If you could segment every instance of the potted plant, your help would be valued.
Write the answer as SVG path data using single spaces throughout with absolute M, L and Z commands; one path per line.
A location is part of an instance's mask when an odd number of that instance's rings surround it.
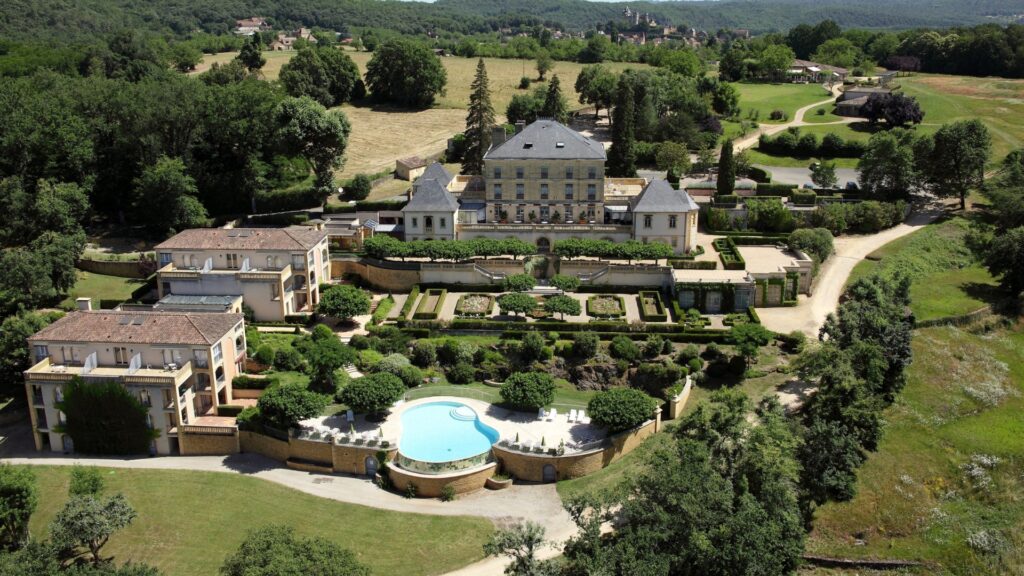
M 535 223 L 537 219 L 537 215 L 534 211 L 530 211 L 528 215 L 528 219 L 530 223 Z
M 581 224 L 586 224 L 587 222 L 587 218 L 585 214 L 581 214 L 578 221 Z
M 562 219 L 561 216 L 560 212 L 556 211 L 551 215 L 551 222 L 556 224 L 560 223 Z
M 498 214 L 500 223 L 504 224 L 508 222 L 508 215 L 507 211 L 503 210 L 500 210 Z

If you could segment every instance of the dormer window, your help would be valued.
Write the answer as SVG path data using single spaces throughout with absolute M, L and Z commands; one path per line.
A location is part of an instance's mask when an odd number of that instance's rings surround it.
M 565 147 L 565 143 L 563 142 L 556 142 L 556 148 L 559 149 L 563 148 Z
M 524 149 L 532 149 L 533 145 L 533 143 L 531 142 L 525 142 L 523 146 Z

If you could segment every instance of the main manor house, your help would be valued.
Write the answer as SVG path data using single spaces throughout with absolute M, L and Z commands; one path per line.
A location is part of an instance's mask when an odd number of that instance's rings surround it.
M 491 147 L 484 156 L 484 172 L 473 187 L 466 187 L 466 179 L 452 177 L 440 164 L 433 164 L 416 180 L 411 200 L 402 210 L 405 236 L 407 240 L 494 238 L 514 237 L 536 244 L 540 252 L 547 252 L 555 241 L 576 237 L 605 239 L 617 242 L 632 239 L 670 244 L 678 255 L 693 249 L 697 230 L 698 204 L 684 191 L 675 189 L 662 179 L 645 184 L 643 179 L 605 179 L 606 152 L 602 144 L 550 119 L 540 119 L 528 125 L 518 124 L 515 133 L 507 138 L 502 127 L 495 130 Z

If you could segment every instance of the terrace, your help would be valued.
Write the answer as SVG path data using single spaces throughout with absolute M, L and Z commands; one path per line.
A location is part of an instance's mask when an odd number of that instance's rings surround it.
M 192 373 L 191 361 L 179 367 L 157 368 L 142 368 L 132 369 L 129 365 L 87 367 L 83 365 L 53 364 L 48 357 L 24 372 L 27 381 L 61 382 L 70 380 L 75 377 L 79 377 L 103 380 L 116 380 L 128 385 L 132 384 L 153 385 L 168 385 L 177 386 L 188 380 Z

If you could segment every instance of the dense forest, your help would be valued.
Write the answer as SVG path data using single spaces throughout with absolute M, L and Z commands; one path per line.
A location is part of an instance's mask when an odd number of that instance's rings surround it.
M 384 28 L 406 33 L 446 32 L 464 34 L 487 32 L 519 24 L 556 23 L 570 30 L 584 30 L 620 17 L 625 6 L 653 15 L 659 22 L 712 30 L 725 27 L 747 28 L 756 33 L 787 29 L 799 23 L 831 18 L 844 27 L 890 28 L 941 27 L 1010 20 L 1021 11 L 1019 0 L 980 0 L 966 4 L 957 0 L 843 0 L 746 0 L 711 2 L 631 2 L 599 3 L 580 0 L 439 0 L 435 3 L 360 0 L 224 0 L 214 3 L 197 0 L 75 0 L 6 0 L 0 4 L 0 37 L 23 40 L 32 39 L 76 40 L 115 31 L 125 27 L 184 35 L 199 31 L 213 33 L 228 32 L 236 19 L 260 14 L 271 19 L 279 27 L 314 26 L 341 31 L 352 28 Z

